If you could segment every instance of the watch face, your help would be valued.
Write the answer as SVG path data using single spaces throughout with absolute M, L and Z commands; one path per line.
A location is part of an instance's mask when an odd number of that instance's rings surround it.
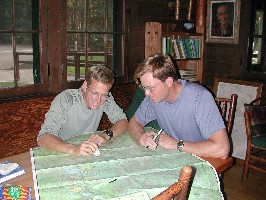
M 106 130 L 106 134 L 110 137 L 109 141 L 113 136 L 113 132 L 110 130 Z

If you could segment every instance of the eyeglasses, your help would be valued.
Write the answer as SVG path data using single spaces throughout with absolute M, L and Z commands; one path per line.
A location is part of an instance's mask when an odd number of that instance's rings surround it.
M 97 98 L 101 98 L 101 101 L 105 101 L 109 98 L 109 94 L 101 94 L 88 88 L 89 93 L 91 98 L 95 98 L 93 99 Z
M 162 83 L 158 83 L 157 85 L 153 86 L 149 86 L 143 87 L 145 86 L 139 85 L 139 87 L 145 92 L 146 91 L 153 92 L 157 86 L 158 86 Z

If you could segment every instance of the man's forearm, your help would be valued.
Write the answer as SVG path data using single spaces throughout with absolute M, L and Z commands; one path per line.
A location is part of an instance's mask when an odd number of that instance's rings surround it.
M 184 142 L 184 146 L 182 149 L 183 151 L 201 156 L 219 158 L 223 158 L 223 159 L 227 157 L 229 153 L 230 149 L 230 147 L 228 137 L 226 132 L 224 128 L 223 130 L 218 131 L 211 136 L 207 141 L 197 142 L 194 143 Z
M 113 135 L 116 136 L 117 136 L 128 130 L 128 121 L 126 120 L 121 120 L 119 121 L 112 126 L 111 129 L 113 131 Z
M 41 147 L 52 150 L 64 153 L 71 154 L 73 155 L 74 151 L 75 145 L 68 143 L 65 142 L 59 138 L 53 135 L 48 133 L 49 134 L 46 134 L 39 139 L 38 140 L 38 145 Z
M 225 156 L 224 150 L 217 147 L 217 146 L 214 142 L 210 141 L 203 141 L 201 142 L 193 142 L 195 143 L 188 142 L 184 142 L 184 147 L 183 145 L 182 151 L 200 156 L 208 157 L 221 158 L 225 158 L 228 156 Z
M 134 115 L 130 120 L 129 127 L 129 131 L 138 142 L 144 133 L 144 128 L 138 121 L 137 123 L 136 119 Z

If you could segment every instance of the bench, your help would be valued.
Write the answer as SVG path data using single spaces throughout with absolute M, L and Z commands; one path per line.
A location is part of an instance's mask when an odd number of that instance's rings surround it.
M 37 146 L 36 138 L 43 122 L 46 113 L 49 109 L 50 105 L 56 94 L 51 94 L 47 95 L 38 96 L 23 98 L 10 101 L 0 102 L 0 136 L 0 158 L 14 155 L 29 151 L 30 148 Z M 111 91 L 118 105 L 119 105 L 126 113 L 128 109 L 137 88 L 137 85 L 134 83 L 128 83 L 124 84 L 120 84 L 114 85 Z M 99 130 L 103 130 L 109 128 L 111 125 L 106 115 L 104 115 L 99 126 Z

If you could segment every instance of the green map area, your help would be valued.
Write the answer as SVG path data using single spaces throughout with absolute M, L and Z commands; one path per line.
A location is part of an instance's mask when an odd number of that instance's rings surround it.
M 100 146 L 100 156 L 78 157 L 47 150 L 42 148 L 35 148 L 31 151 L 33 160 L 35 165 L 36 178 L 38 189 L 39 199 L 44 200 L 58 199 L 67 200 L 77 199 L 80 200 L 104 200 L 108 199 L 133 200 L 148 200 L 155 196 L 175 182 L 177 181 L 181 168 L 186 165 L 190 165 L 193 169 L 193 175 L 191 187 L 189 194 L 189 199 L 203 199 L 207 200 L 220 199 L 224 199 L 220 190 L 220 183 L 216 173 L 210 164 L 190 154 L 176 151 L 168 150 L 158 147 L 155 151 L 144 148 L 137 144 L 130 134 L 126 133 L 120 136 L 115 138 Z M 89 138 L 89 134 L 72 138 L 67 141 L 77 144 Z

